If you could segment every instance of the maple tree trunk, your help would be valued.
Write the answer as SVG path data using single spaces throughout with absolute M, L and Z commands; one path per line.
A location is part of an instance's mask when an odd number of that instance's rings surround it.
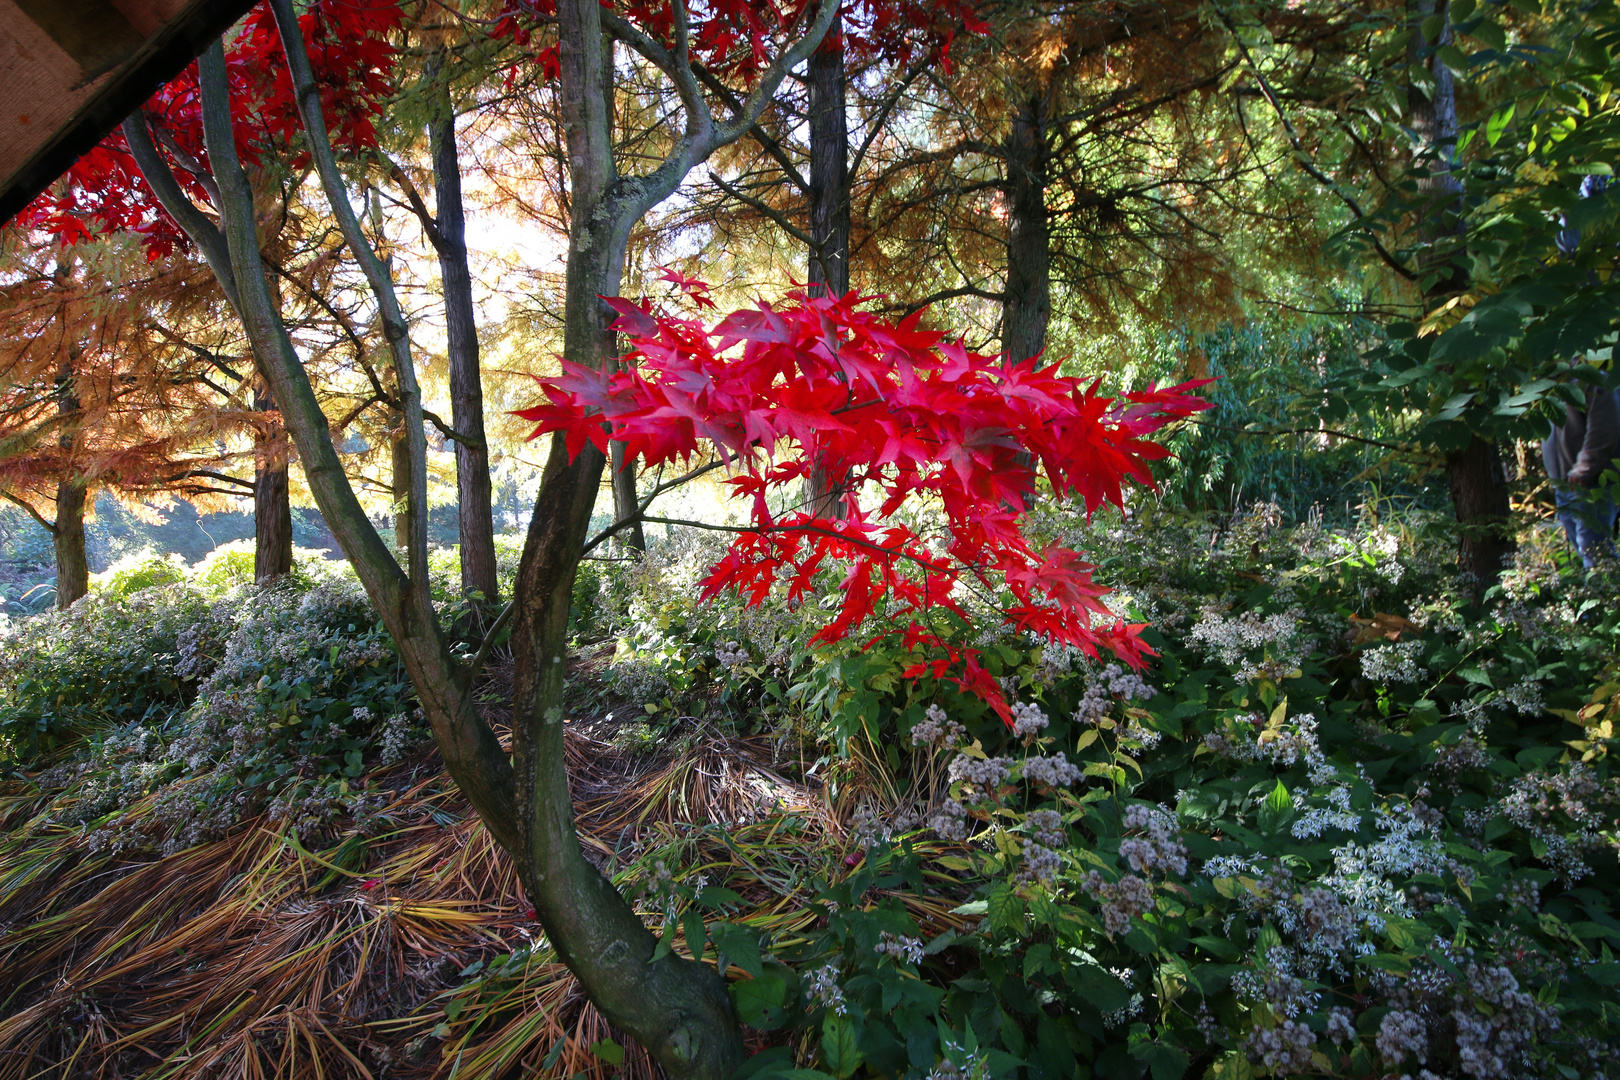
M 1002 329 L 1003 348 L 1010 362 L 1017 363 L 1039 354 L 1044 348 L 1050 313 L 1050 246 L 1046 201 L 1046 106 L 1040 95 L 1032 94 L 1018 102 L 1005 146 L 1006 168 L 1006 195 L 1009 218 L 1008 258 Z
M 449 376 L 456 453 L 461 584 L 463 596 L 480 596 L 489 604 L 498 598 L 489 455 L 485 431 L 479 345 L 468 256 L 454 111 L 447 93 L 429 127 L 435 181 L 438 240 L 436 244 L 444 295 Z
M 255 548 L 255 582 L 265 583 L 291 571 L 293 548 L 289 479 L 289 459 L 286 435 L 273 411 L 273 404 L 265 390 L 255 392 L 254 406 L 269 422 L 255 433 L 255 473 L 254 496 Z
M 1406 11 L 1413 32 L 1407 58 L 1413 67 L 1426 69 L 1433 82 L 1432 92 L 1414 82 L 1408 88 L 1408 122 L 1423 144 L 1435 154 L 1427 177 L 1419 177 L 1416 186 L 1427 202 L 1418 232 L 1427 244 L 1464 232 L 1461 184 L 1449 169 L 1459 131 L 1454 75 L 1435 55 L 1423 56 L 1424 47 L 1450 42 L 1449 0 L 1410 0 Z M 1465 446 L 1447 453 L 1445 461 L 1449 492 L 1459 529 L 1458 565 L 1480 593 L 1496 582 L 1516 549 L 1511 524 L 1510 491 L 1497 439 L 1474 430 Z M 1429 305 L 1467 288 L 1469 278 L 1459 262 L 1443 251 L 1420 257 L 1420 267 L 1433 278 L 1423 291 Z M 1435 15 L 1441 19 L 1438 35 L 1426 43 L 1421 24 Z
M 599 487 L 605 456 L 589 445 L 571 462 L 562 438 L 553 437 L 518 573 L 513 616 L 514 685 L 513 714 L 518 821 L 524 835 L 516 855 L 519 875 L 552 944 L 607 1020 L 640 1042 L 672 1077 L 724 1080 L 744 1058 L 740 1030 L 724 983 L 713 970 L 670 952 L 654 961 L 657 940 L 630 905 L 582 854 L 569 795 L 562 717 L 571 590 Z M 611 363 L 610 311 L 597 297 L 618 293 L 630 223 L 643 212 L 616 199 L 609 97 L 600 91 L 612 72 L 597 0 L 560 0 L 557 6 L 561 72 L 559 95 L 566 134 L 570 177 L 570 234 L 565 301 L 564 354 L 570 362 L 600 369 Z
M 57 485 L 53 539 L 56 573 L 56 609 L 65 610 L 88 592 L 88 568 L 84 527 L 87 492 L 81 480 L 61 480 Z
M 849 291 L 850 210 L 845 56 L 839 23 L 835 21 L 825 44 L 812 55 L 807 65 L 810 142 L 810 184 L 809 233 L 819 247 L 809 250 L 808 276 L 809 294 L 841 296 Z M 844 475 L 832 476 L 816 462 L 806 483 L 810 511 L 821 517 L 836 517 L 842 513 L 841 489 L 848 483 Z
M 219 214 L 224 237 L 206 232 L 207 221 L 176 199 L 179 190 L 171 175 L 152 184 L 173 216 L 196 232 L 199 246 L 230 291 L 258 363 L 297 451 L 314 500 L 392 637 L 451 776 L 500 845 L 512 851 L 517 843 L 511 770 L 506 751 L 476 710 L 470 691 L 458 671 L 427 592 L 408 577 L 380 537 L 355 494 L 331 439 L 330 427 L 266 284 L 252 192 L 235 150 L 223 51 L 217 41 L 198 58 L 205 143 L 221 199 Z M 315 153 L 332 154 L 322 126 L 309 133 Z M 277 3 L 274 10 L 281 25 L 292 22 L 291 9 Z

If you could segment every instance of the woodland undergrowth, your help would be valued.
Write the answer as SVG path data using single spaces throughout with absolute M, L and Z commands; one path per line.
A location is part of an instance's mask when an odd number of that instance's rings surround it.
M 810 606 L 697 601 L 695 583 L 720 549 L 701 535 L 657 541 L 645 559 L 587 562 L 577 585 L 568 754 L 582 843 L 672 949 L 724 966 L 750 1040 L 750 1075 L 945 1077 L 1600 1077 L 1615 1054 L 1619 783 L 1611 756 L 1620 701 L 1614 566 L 1583 575 L 1548 531 L 1527 530 L 1516 567 L 1478 603 L 1452 578 L 1445 528 L 1413 516 L 1334 529 L 1260 505 L 1228 520 L 1141 509 L 1128 521 L 1045 510 L 1032 527 L 1087 552 L 1161 655 L 1142 673 L 995 630 L 971 618 L 934 629 L 978 648 L 1014 704 L 1012 726 L 947 683 L 900 677 L 915 660 L 898 641 L 809 648 Z M 0 662 L 0 1077 L 454 1077 L 654 1075 L 649 1058 L 603 1022 L 547 946 L 512 873 L 438 767 L 391 646 L 350 579 L 315 562 L 267 590 L 221 560 L 196 572 L 125 573 L 73 608 L 13 625 Z M 480 677 L 486 717 L 502 732 L 509 670 L 498 654 Z M 441 603 L 467 626 L 480 614 L 449 598 L 454 558 L 442 557 Z

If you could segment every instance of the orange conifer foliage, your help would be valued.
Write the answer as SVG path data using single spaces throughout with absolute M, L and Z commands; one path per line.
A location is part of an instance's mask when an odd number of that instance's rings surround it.
M 163 502 L 178 496 L 210 510 L 252 485 L 228 474 L 240 455 L 231 446 L 250 420 L 249 403 L 220 398 L 198 352 L 177 342 L 174 328 L 194 316 L 210 295 L 195 267 L 148 262 L 131 240 L 88 241 L 60 250 L 16 246 L 5 259 L 0 293 L 0 496 L 28 511 L 54 538 L 57 562 L 57 606 L 67 607 L 88 589 L 83 527 L 97 491 L 105 490 L 132 502 Z

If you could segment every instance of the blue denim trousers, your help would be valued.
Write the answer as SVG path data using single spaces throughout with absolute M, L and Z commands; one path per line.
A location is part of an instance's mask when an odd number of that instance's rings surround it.
M 1590 570 L 1598 557 L 1616 557 L 1611 537 L 1616 516 L 1616 505 L 1613 499 L 1599 492 L 1588 489 L 1557 487 L 1554 492 L 1558 519 L 1569 541 L 1580 552 L 1584 566 Z

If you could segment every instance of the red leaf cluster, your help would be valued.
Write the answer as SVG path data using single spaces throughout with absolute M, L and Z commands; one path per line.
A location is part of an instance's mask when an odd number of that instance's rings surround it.
M 377 143 L 374 121 L 393 92 L 393 73 L 398 51 L 391 38 L 403 20 L 398 0 L 319 0 L 300 20 L 335 150 L 348 156 Z M 132 160 L 121 133 L 116 130 L 69 168 L 65 181 L 35 199 L 17 218 L 26 227 L 44 229 L 66 246 L 99 231 L 129 232 L 143 237 L 150 258 L 159 259 L 187 242 L 181 229 L 165 213 Z M 293 145 L 301 129 L 284 52 L 269 6 L 261 4 L 248 13 L 239 33 L 228 42 L 226 54 L 237 153 L 248 167 L 260 166 L 267 156 Z M 144 107 L 160 146 L 174 163 L 179 181 L 195 201 L 207 202 L 207 193 L 196 173 L 207 168 L 195 62 L 151 98 Z M 303 167 L 307 153 L 293 160 L 293 168 Z
M 1169 423 L 1210 406 L 1191 393 L 1202 381 L 1106 398 L 1095 381 L 1069 377 L 1035 359 L 1011 366 L 919 327 L 919 314 L 895 324 L 863 308 L 853 292 L 839 299 L 792 294 L 783 308 L 765 304 L 731 314 L 712 327 L 694 319 L 654 314 L 650 303 L 608 299 L 635 348 L 612 375 L 565 362 L 561 376 L 539 380 L 549 401 L 517 414 L 538 424 L 532 436 L 560 431 L 571 454 L 616 440 L 651 465 L 690 460 L 712 448 L 734 462 L 733 495 L 748 502 L 751 522 L 704 581 L 705 598 L 730 587 L 756 604 L 781 585 L 790 601 L 804 597 L 821 569 L 841 566 L 843 603 L 815 640 L 840 641 L 876 618 L 925 658 L 906 674 L 948 678 L 1007 713 L 1000 690 L 971 649 L 952 645 L 935 626 L 942 611 L 968 618 L 960 603 L 964 589 L 978 588 L 1009 625 L 1096 654 L 1105 649 L 1137 668 L 1151 652 L 1134 627 L 1114 617 L 1079 553 L 1054 545 L 1037 550 L 1022 530 L 1022 513 L 1039 494 L 1037 468 L 1057 498 L 1079 497 L 1089 514 L 1103 503 L 1121 504 L 1126 479 L 1153 486 L 1149 463 L 1169 453 L 1149 437 Z M 828 475 L 847 476 L 852 493 L 840 518 L 771 509 L 794 501 L 814 462 Z M 933 508 L 943 527 L 931 533 L 896 516 L 906 506 Z

